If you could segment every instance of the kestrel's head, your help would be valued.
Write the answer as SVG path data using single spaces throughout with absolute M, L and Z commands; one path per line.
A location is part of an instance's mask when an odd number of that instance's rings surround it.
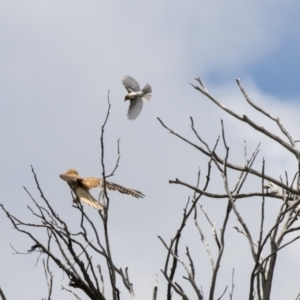
M 65 173 L 65 174 L 72 175 L 78 175 L 78 173 L 76 169 L 68 169 Z
M 68 181 L 70 178 L 71 176 L 71 178 L 78 177 L 78 173 L 76 169 L 69 169 L 63 174 L 59 175 L 60 178 L 66 181 Z
M 125 97 L 124 103 L 125 101 L 130 99 L 128 93 Z

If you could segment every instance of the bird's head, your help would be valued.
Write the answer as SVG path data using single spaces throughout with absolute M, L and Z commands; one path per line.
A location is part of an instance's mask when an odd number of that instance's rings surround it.
M 128 94 L 125 96 L 124 103 L 125 101 L 130 99 L 129 95 Z
M 78 173 L 76 169 L 68 169 L 65 174 L 70 175 L 78 175 Z
M 76 169 L 69 169 L 63 174 L 59 175 L 60 178 L 66 181 L 67 181 L 71 178 L 69 177 L 75 178 L 73 177 L 78 177 L 78 173 Z

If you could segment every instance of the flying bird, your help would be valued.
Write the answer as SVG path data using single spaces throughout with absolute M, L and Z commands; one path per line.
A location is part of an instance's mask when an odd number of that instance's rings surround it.
M 80 177 L 76 169 L 69 169 L 63 174 L 59 175 L 61 179 L 67 182 L 72 190 L 76 196 L 75 202 L 80 201 L 98 210 L 104 210 L 105 206 L 101 204 L 93 197 L 89 191 L 90 189 L 97 188 L 104 189 L 104 180 L 99 178 L 91 177 L 84 178 Z M 108 181 L 105 181 L 107 189 L 121 192 L 121 193 L 130 195 L 137 198 L 142 198 L 146 195 L 136 190 L 130 189 Z
M 139 85 L 137 81 L 131 77 L 127 75 L 126 74 L 123 78 L 122 82 L 128 92 L 126 96 L 124 101 L 129 100 L 130 100 L 130 105 L 128 111 L 127 116 L 129 120 L 133 120 L 137 118 L 141 111 L 143 107 L 143 100 L 147 101 L 147 103 L 150 99 L 152 95 L 152 91 L 151 86 L 147 83 L 143 89 L 141 91 Z

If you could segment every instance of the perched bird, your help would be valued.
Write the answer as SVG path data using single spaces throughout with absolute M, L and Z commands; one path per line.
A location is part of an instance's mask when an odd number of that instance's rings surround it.
M 289 191 L 285 190 L 277 185 L 270 181 L 268 181 L 268 183 L 263 187 L 267 189 L 267 193 L 274 196 L 282 198 L 282 200 L 286 201 L 287 199 L 287 205 L 290 206 L 294 205 L 294 203 L 300 200 L 299 196 L 294 194 Z M 294 210 L 299 216 L 300 210 L 300 209 L 298 207 L 294 208 Z
M 69 169 L 63 174 L 59 175 L 61 179 L 62 179 L 68 183 L 70 187 L 77 197 L 74 201 L 80 201 L 98 210 L 104 210 L 105 206 L 101 204 L 90 194 L 89 190 L 95 188 L 99 188 L 104 189 L 104 180 L 99 178 L 91 177 L 84 178 L 79 176 L 77 170 L 73 169 Z M 107 190 L 113 190 L 121 192 L 121 193 L 130 195 L 137 198 L 143 198 L 144 194 L 138 191 L 121 186 L 112 182 L 106 181 L 106 186 Z
M 129 107 L 127 116 L 129 120 L 133 120 L 137 118 L 141 111 L 143 107 L 143 100 L 147 101 L 147 103 L 150 99 L 152 95 L 152 91 L 151 86 L 147 83 L 143 89 L 141 91 L 139 85 L 136 80 L 131 77 L 127 75 L 126 74 L 123 78 L 122 82 L 126 89 L 127 89 L 128 93 L 126 96 L 124 101 L 129 100 L 130 100 L 130 105 Z
M 282 188 L 280 188 L 272 182 L 271 181 L 267 181 L 269 182 L 263 187 L 267 189 L 268 193 L 274 195 L 282 197 L 283 196 L 283 192 Z

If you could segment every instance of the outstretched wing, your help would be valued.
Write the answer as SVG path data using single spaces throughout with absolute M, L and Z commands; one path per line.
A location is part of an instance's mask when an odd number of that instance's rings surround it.
M 136 92 L 140 91 L 140 87 L 137 81 L 131 77 L 127 75 L 126 74 L 123 78 L 122 82 L 125 87 L 126 88 L 128 92 Z
M 75 174 L 66 172 L 67 173 L 59 175 L 61 179 L 62 179 L 67 182 L 73 186 L 75 186 L 77 185 L 82 187 L 88 190 L 98 187 L 99 187 L 99 183 L 100 179 L 98 178 L 92 177 L 84 178 L 79 176 L 77 172 Z
M 77 187 L 74 191 L 79 200 L 84 203 L 98 210 L 104 210 L 104 206 L 97 201 L 88 191 L 83 188 L 79 187 Z
M 139 114 L 140 114 L 143 107 L 143 102 L 142 98 L 138 98 L 134 100 L 132 100 L 130 101 L 130 105 L 128 111 L 127 116 L 129 120 L 133 120 L 137 118 Z
M 87 177 L 89 178 L 84 178 L 80 179 L 80 181 L 81 185 L 88 189 L 88 190 L 99 187 L 100 181 L 100 179 L 99 178 L 91 177 Z

